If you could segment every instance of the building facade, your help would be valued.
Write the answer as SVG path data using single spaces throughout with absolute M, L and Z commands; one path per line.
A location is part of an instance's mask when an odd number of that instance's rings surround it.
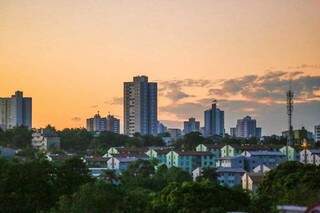
M 235 128 L 230 128 L 230 135 L 234 137 L 245 138 L 250 138 L 252 137 L 261 138 L 261 128 L 256 126 L 256 120 L 251 118 L 250 116 L 247 116 L 242 119 L 238 119 L 237 122 L 237 124 Z
M 27 127 L 31 129 L 32 127 L 32 98 L 28 97 L 23 97 L 23 92 L 20 91 L 16 91 L 15 94 L 10 97 L 2 98 L 0 98 L 0 128 L 4 129 L 4 130 L 13 128 L 19 126 L 23 126 Z
M 320 142 L 320 123 L 318 126 L 317 124 L 314 128 L 314 136 L 315 142 Z
M 211 107 L 211 109 L 206 110 L 204 113 L 204 119 L 205 123 L 204 128 L 204 132 L 206 137 L 214 136 L 218 135 L 219 136 L 224 136 L 224 111 L 220 110 L 216 105 L 216 102 L 214 102 Z
M 188 121 L 184 121 L 184 127 L 183 132 L 184 134 L 188 134 L 192 132 L 199 132 L 200 130 L 200 122 L 198 121 L 196 121 L 196 119 L 192 117 L 193 118 L 189 118 Z
M 158 131 L 157 103 L 157 83 L 153 82 L 148 82 L 148 76 L 137 76 L 133 78 L 133 82 L 125 82 L 124 85 L 124 134 L 132 136 L 136 133 L 139 133 L 143 135 L 156 135 Z

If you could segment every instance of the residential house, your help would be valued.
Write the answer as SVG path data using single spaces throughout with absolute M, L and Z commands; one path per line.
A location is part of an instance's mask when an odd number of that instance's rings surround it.
M 240 168 L 244 169 L 245 161 L 245 157 L 241 155 L 237 155 L 239 156 L 229 157 L 223 157 L 219 158 L 216 164 L 216 167 L 221 167 L 236 168 Z
M 219 184 L 224 185 L 222 186 L 232 187 L 236 186 L 241 185 L 242 182 L 241 182 L 243 174 L 245 173 L 245 170 L 241 168 L 235 168 L 221 167 L 216 170 L 218 176 L 217 180 L 218 179 Z
M 305 164 L 309 164 L 320 165 L 320 149 L 305 149 L 307 150 L 302 150 L 300 153 L 300 162 Z
M 168 168 L 173 167 L 177 167 L 183 169 L 183 170 L 188 172 L 191 174 L 193 170 L 199 167 L 203 168 L 206 167 L 212 167 L 216 166 L 214 164 L 215 160 L 213 154 L 210 152 L 205 152 L 185 151 L 187 152 L 181 151 L 171 151 L 166 154 L 167 161 L 166 163 Z
M 246 170 L 251 172 L 256 167 L 263 164 L 272 169 L 279 165 L 281 163 L 285 161 L 286 161 L 286 156 L 282 153 L 279 151 L 246 151 L 241 154 L 246 157 L 246 163 L 245 168 Z

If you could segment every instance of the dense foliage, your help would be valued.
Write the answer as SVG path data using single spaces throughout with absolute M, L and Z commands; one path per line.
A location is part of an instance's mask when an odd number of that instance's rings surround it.
M 298 162 L 288 162 L 278 166 L 277 168 L 270 171 L 265 177 L 263 181 L 258 190 L 258 192 L 254 200 L 254 205 L 252 206 L 258 207 L 260 212 L 270 212 L 275 209 L 276 205 L 283 204 L 291 204 L 296 205 L 309 206 L 320 201 L 320 166 L 310 165 L 305 165 Z

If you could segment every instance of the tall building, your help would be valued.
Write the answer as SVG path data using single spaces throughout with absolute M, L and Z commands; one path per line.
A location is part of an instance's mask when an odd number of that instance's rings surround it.
M 115 133 L 120 134 L 120 120 L 116 118 L 112 115 L 109 114 L 106 119 L 106 131 L 110 131 Z
M 97 115 L 96 113 L 93 118 L 88 118 L 86 122 L 86 127 L 88 131 L 95 132 L 99 132 L 108 131 L 120 134 L 120 120 L 116 118 L 112 115 L 108 115 L 107 117 L 101 117 L 98 111 Z
M 28 97 L 23 97 L 23 92 L 19 91 L 16 91 L 15 94 L 10 97 L 0 98 L 0 128 L 4 129 L 4 130 L 19 126 L 26 126 L 24 127 L 32 128 L 32 98 Z
M 314 128 L 314 136 L 315 142 L 320 142 L 320 123 L 318 126 L 317 124 Z
M 204 117 L 205 123 L 204 128 L 205 136 L 207 137 L 219 135 L 220 136 L 224 136 L 224 111 L 223 111 L 218 108 L 217 109 L 217 105 L 216 101 L 213 101 L 213 103 L 211 107 L 211 109 L 209 109 L 204 112 Z
M 238 119 L 237 122 L 237 124 L 235 128 L 230 128 L 230 135 L 234 137 L 245 138 L 249 138 L 253 137 L 260 138 L 261 136 L 261 131 L 262 131 L 260 127 L 256 127 L 256 120 L 251 118 L 250 116 L 247 116 L 242 119 Z
M 139 133 L 143 135 L 156 135 L 158 131 L 157 108 L 157 83 L 152 82 L 148 82 L 148 76 L 137 76 L 133 78 L 133 82 L 125 82 L 124 85 L 124 134 L 132 136 L 136 133 Z
M 185 135 L 186 134 L 193 132 L 199 132 L 200 130 L 200 122 L 198 121 L 196 121 L 196 119 L 192 117 L 193 118 L 189 118 L 188 121 L 184 121 L 184 127 L 183 131 Z

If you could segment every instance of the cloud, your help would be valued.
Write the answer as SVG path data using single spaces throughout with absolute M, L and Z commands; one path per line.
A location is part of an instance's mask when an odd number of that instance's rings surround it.
M 213 81 L 208 80 L 194 79 L 185 79 L 183 80 L 178 80 L 160 81 L 159 84 L 160 86 L 159 91 L 159 95 L 167 98 L 174 102 L 176 102 L 183 99 L 191 97 L 194 97 L 194 95 L 188 94 L 184 91 L 185 88 L 200 87 L 207 87 L 211 85 Z
M 71 121 L 77 122 L 81 121 L 81 118 L 79 117 L 74 117 L 70 119 L 73 120 Z
M 313 99 L 319 98 L 318 92 L 316 92 L 320 90 L 320 76 L 310 76 L 306 75 L 301 72 L 291 72 L 277 71 L 273 71 L 261 76 L 255 75 L 247 75 L 239 78 L 235 78 L 222 81 L 218 88 L 213 88 L 209 89 L 209 95 L 221 97 L 240 96 L 246 99 L 258 101 L 266 101 L 266 100 L 270 102 L 283 101 L 285 100 L 285 96 L 290 84 L 290 76 L 291 78 L 291 84 L 297 100 L 304 101 L 309 101 Z
M 98 105 L 91 105 L 90 108 L 98 108 Z
M 312 69 L 320 69 L 320 64 L 300 64 L 302 65 L 294 66 L 289 66 L 288 69 L 309 69 L 307 68 Z
M 110 100 L 108 100 L 104 102 L 105 104 L 116 105 L 122 105 L 123 103 L 123 97 L 114 97 Z

